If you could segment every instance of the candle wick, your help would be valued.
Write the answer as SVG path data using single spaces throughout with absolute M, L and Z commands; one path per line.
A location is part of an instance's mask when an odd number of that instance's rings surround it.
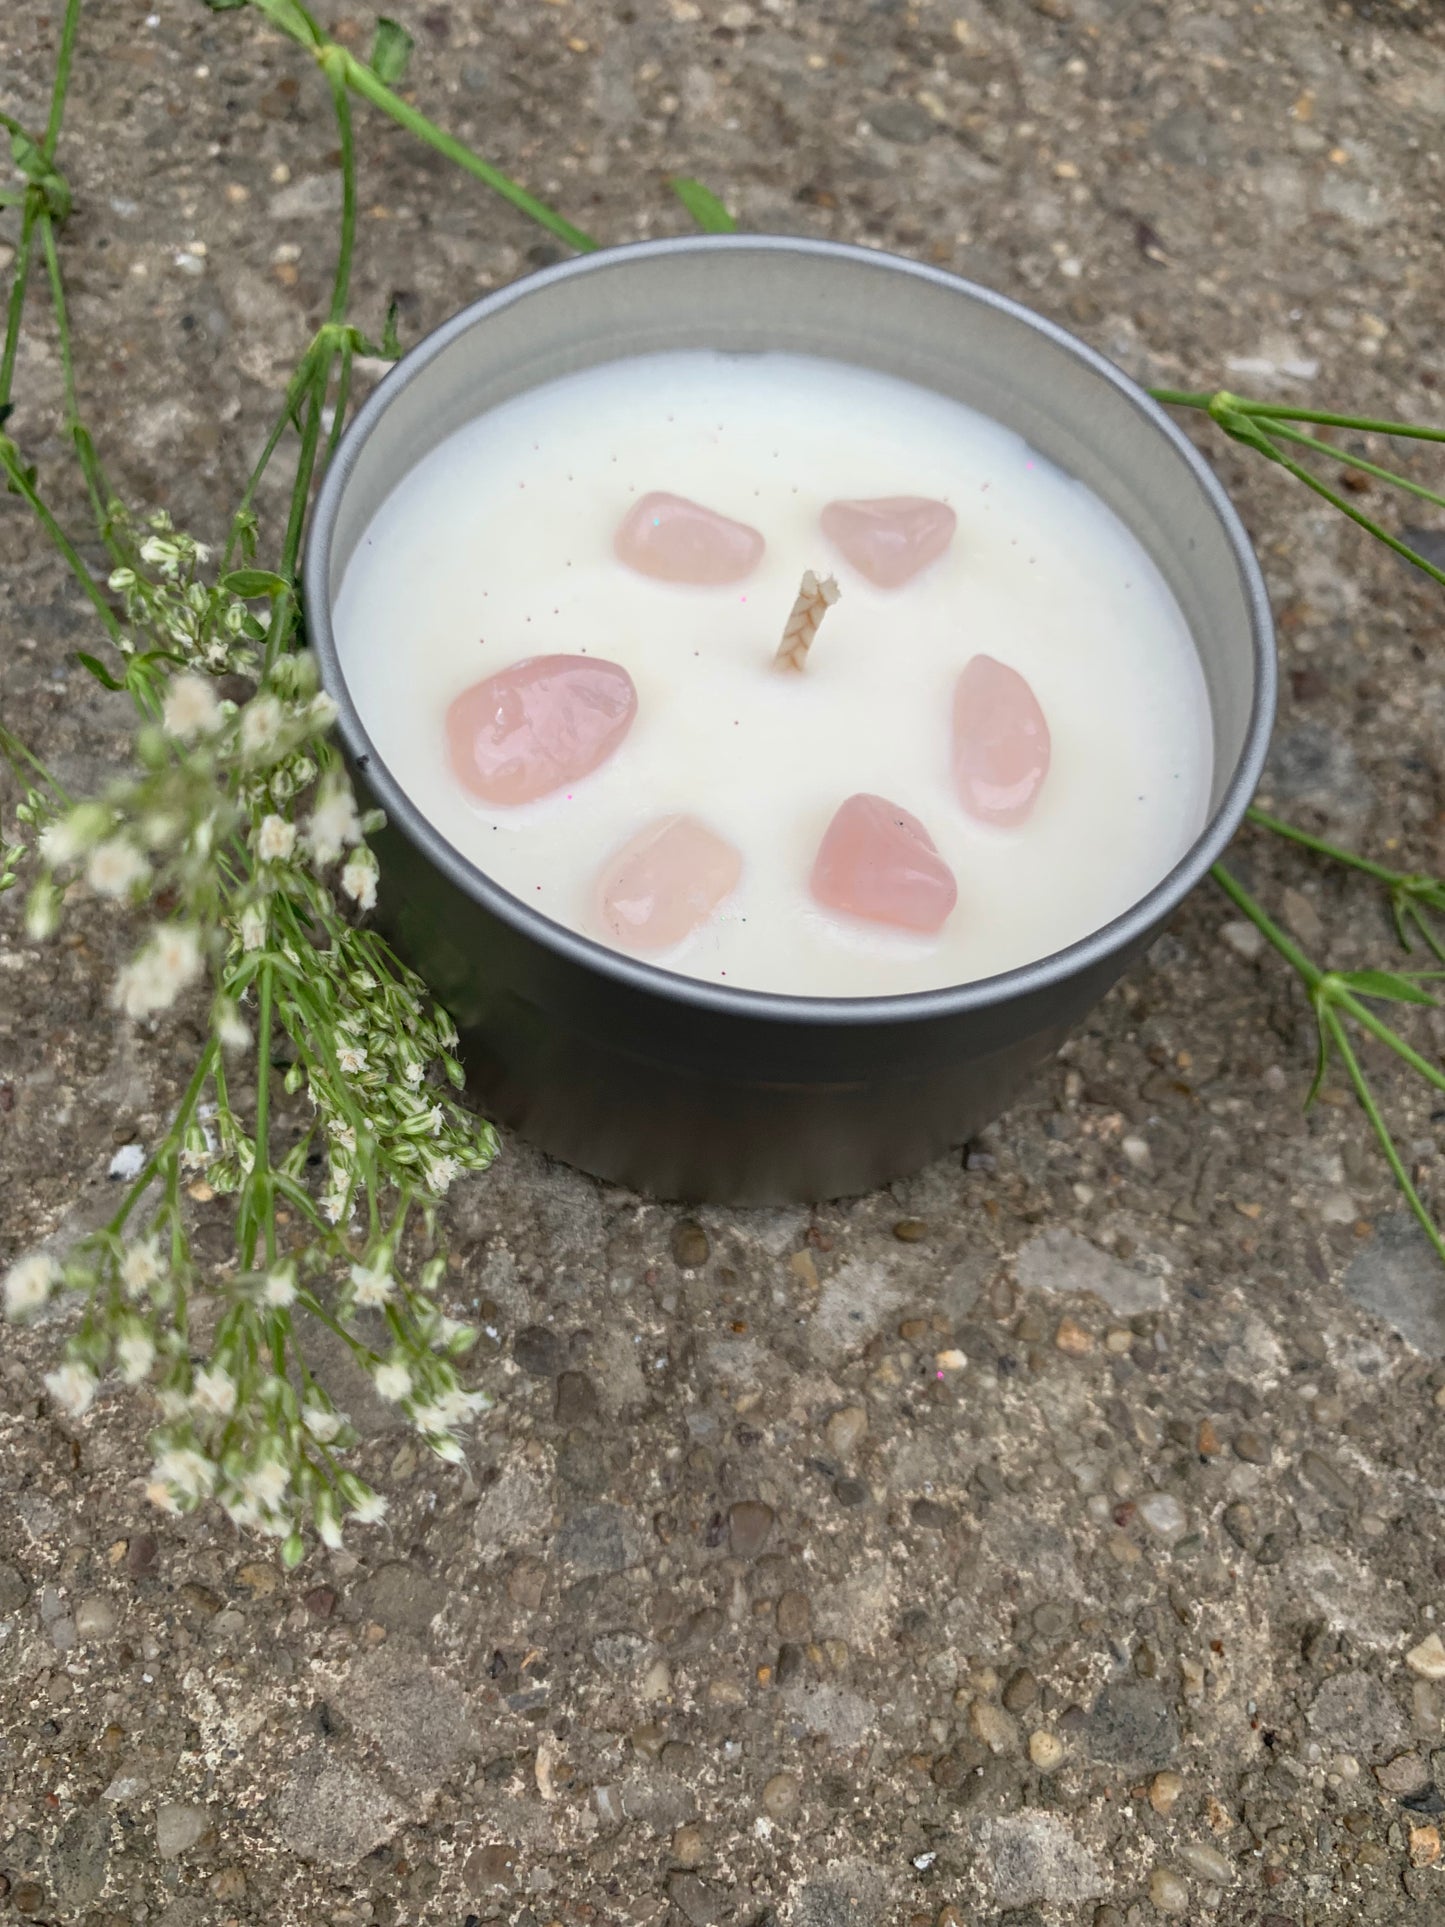
M 826 610 L 839 600 L 841 592 L 835 578 L 828 576 L 820 580 L 811 569 L 803 575 L 799 592 L 788 619 L 775 659 L 775 665 L 780 669 L 802 671 L 809 651 Z

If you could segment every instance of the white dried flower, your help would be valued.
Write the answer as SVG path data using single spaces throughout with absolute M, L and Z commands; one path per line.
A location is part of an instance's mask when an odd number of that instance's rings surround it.
M 91 851 L 85 876 L 91 888 L 101 895 L 118 898 L 128 894 L 149 876 L 149 866 L 141 852 L 125 838 L 114 837 L 100 843 Z
M 346 846 L 360 842 L 361 831 L 354 798 L 345 777 L 332 776 L 326 780 L 310 817 L 307 834 L 308 845 L 318 865 L 324 866 L 336 861 Z
M 123 1332 L 116 1344 L 116 1359 L 123 1378 L 128 1384 L 139 1384 L 148 1376 L 156 1357 L 156 1348 L 150 1333 L 141 1325 L 132 1325 Z
M 200 975 L 202 956 L 198 932 L 188 925 L 161 925 L 133 959 L 119 973 L 113 994 L 113 1002 L 132 1018 L 142 1018 L 169 1007 L 180 992 Z
M 272 753 L 278 742 L 286 715 L 281 703 L 274 695 L 263 693 L 253 698 L 241 711 L 240 740 L 243 753 L 250 760 L 260 760 Z
M 480 1413 L 490 1408 L 492 1401 L 484 1391 L 467 1391 L 459 1386 L 454 1386 L 435 1397 L 434 1407 L 439 1417 L 441 1429 L 449 1429 L 472 1421 Z
M 140 1296 L 162 1276 L 158 1239 L 152 1238 L 129 1246 L 120 1262 L 119 1273 L 122 1285 L 128 1296 L 135 1298 Z
M 56 1405 L 71 1416 L 81 1416 L 89 1409 L 97 1390 L 97 1378 L 85 1365 L 69 1361 L 43 1378 L 44 1387 Z
M 456 1464 L 464 1460 L 464 1451 L 460 1443 L 448 1433 L 426 1433 L 426 1442 L 433 1454 L 447 1463 Z
M 183 673 L 171 681 L 162 712 L 164 727 L 171 736 L 183 741 L 212 733 L 221 722 L 221 711 L 212 683 L 208 678 L 194 673 Z
M 314 1521 L 317 1533 L 323 1544 L 333 1550 L 339 1549 L 343 1542 L 341 1525 L 333 1505 L 325 1494 L 317 1499 L 314 1511 Z
M 43 942 L 53 935 L 59 924 L 61 904 L 60 894 L 49 877 L 41 877 L 28 894 L 24 918 L 26 934 L 32 941 Z
M 194 1380 L 193 1403 L 199 1408 L 220 1417 L 229 1417 L 235 1410 L 237 1394 L 235 1382 L 221 1367 L 202 1369 Z
M 272 1512 L 286 1492 L 290 1481 L 289 1471 L 284 1461 L 276 1457 L 270 1457 L 248 1468 L 241 1478 L 241 1490 L 246 1500 L 263 1512 Z
M 350 1517 L 358 1523 L 364 1525 L 378 1524 L 384 1519 L 388 1510 L 388 1502 L 382 1494 L 374 1491 L 366 1491 L 350 1509 Z
M 168 1486 L 159 1480 L 152 1480 L 145 1486 L 145 1496 L 148 1502 L 160 1510 L 173 1514 L 180 1512 L 180 1506 L 175 1492 Z
M 370 911 L 376 906 L 378 868 L 376 858 L 370 850 L 363 847 L 356 850 L 344 865 L 341 874 L 342 889 L 362 911 Z
M 367 1068 L 368 1056 L 366 1049 L 358 1046 L 346 1044 L 337 1048 L 337 1060 L 339 1068 L 348 1076 L 358 1075 Z M 334 1132 L 332 1136 L 341 1142 L 341 1132 Z M 353 1131 L 349 1148 L 354 1148 L 355 1140 Z
M 241 914 L 239 928 L 243 950 L 249 952 L 262 948 L 266 942 L 268 922 L 267 912 L 263 903 L 253 901 L 245 906 Z
M 396 1287 L 391 1269 L 389 1255 L 384 1252 L 379 1254 L 370 1268 L 357 1264 L 350 1267 L 350 1277 L 354 1292 L 354 1302 L 358 1308 L 367 1309 L 379 1308 L 390 1300 Z
M 244 1050 L 252 1041 L 252 1030 L 242 1017 L 236 1004 L 231 998 L 218 999 L 213 1018 L 216 1035 L 223 1048 L 229 1051 Z
M 73 863 L 112 828 L 111 812 L 101 803 L 87 802 L 74 807 L 64 817 L 46 825 L 41 831 L 38 840 L 38 850 L 43 861 L 51 867 Z
M 260 1296 L 263 1304 L 278 1309 L 290 1306 L 296 1300 L 297 1288 L 294 1273 L 288 1266 L 270 1272 L 264 1281 Z
M 190 1447 L 169 1447 L 158 1455 L 153 1466 L 156 1482 L 174 1495 L 190 1499 L 204 1498 L 213 1490 L 217 1474 L 214 1464 L 201 1453 Z
M 379 1395 L 392 1402 L 398 1402 L 406 1398 L 412 1390 L 412 1375 L 405 1365 L 394 1359 L 378 1364 L 373 1373 L 374 1382 Z
M 345 1421 L 345 1415 L 316 1403 L 303 1404 L 301 1416 L 303 1422 L 316 1440 L 323 1444 L 329 1443 L 337 1437 Z
M 62 1278 L 61 1268 L 56 1260 L 47 1253 L 33 1252 L 16 1261 L 6 1272 L 3 1289 L 5 1312 L 12 1319 L 24 1318 L 43 1306 Z
M 256 856 L 263 862 L 281 862 L 289 860 L 294 851 L 297 833 L 294 825 L 276 813 L 269 813 L 262 820 L 255 837 Z

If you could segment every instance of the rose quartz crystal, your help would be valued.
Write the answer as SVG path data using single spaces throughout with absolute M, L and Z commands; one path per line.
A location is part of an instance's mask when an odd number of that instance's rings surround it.
M 926 498 L 906 496 L 863 500 L 836 500 L 826 505 L 820 518 L 823 531 L 859 573 L 877 586 L 891 589 L 904 585 L 947 550 L 954 536 L 957 515 L 946 503 Z
M 666 492 L 651 492 L 640 499 L 622 520 L 615 537 L 615 552 L 625 564 L 645 575 L 670 582 L 714 586 L 740 580 L 752 572 L 765 550 L 764 538 L 756 529 L 728 518 L 700 504 Z
M 463 786 L 490 804 L 526 803 L 586 776 L 614 752 L 629 731 L 637 710 L 637 693 L 628 672 L 616 663 L 586 656 L 559 654 L 524 659 L 470 687 L 455 699 L 447 712 L 446 727 L 451 764 Z
M 598 881 L 601 925 L 609 939 L 621 947 L 642 953 L 671 948 L 706 921 L 735 888 L 743 867 L 739 852 L 697 819 L 683 814 L 658 818 L 613 855 L 604 866 Z
M 1031 811 L 1050 767 L 1051 741 L 1047 720 L 1029 684 L 1018 672 L 982 653 L 967 663 L 956 686 L 954 700 L 953 770 L 958 793 L 970 815 L 998 826 L 1023 823 Z
M 922 823 L 905 809 L 877 795 L 861 793 L 848 798 L 836 812 L 820 844 L 811 879 L 812 894 L 824 906 L 862 918 L 928 933 L 938 932 L 952 911 L 958 898 L 955 879 Z

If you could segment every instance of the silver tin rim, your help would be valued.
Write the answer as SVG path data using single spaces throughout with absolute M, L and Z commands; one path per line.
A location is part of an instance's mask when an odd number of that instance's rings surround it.
M 1229 844 L 1260 781 L 1274 721 L 1277 671 L 1272 617 L 1262 573 L 1239 515 L 1205 459 L 1157 402 L 1110 361 L 1055 323 L 1011 299 L 940 269 L 868 248 L 814 239 L 749 234 L 687 237 L 638 243 L 578 256 L 519 280 L 472 304 L 437 327 L 398 362 L 358 411 L 329 465 L 312 514 L 302 566 L 308 640 L 318 660 L 324 685 L 337 703 L 340 739 L 387 817 L 453 885 L 530 939 L 628 988 L 721 1016 L 845 1027 L 934 1020 L 987 1010 L 1085 973 L 1146 938 L 1199 883 Z M 825 998 L 719 986 L 631 958 L 548 918 L 508 892 L 453 846 L 419 810 L 383 762 L 361 721 L 346 684 L 331 620 L 329 584 L 332 541 L 341 501 L 358 458 L 380 419 L 424 368 L 486 318 L 544 287 L 624 261 L 706 251 L 798 252 L 887 267 L 964 295 L 1036 331 L 1106 381 L 1167 440 L 1184 462 L 1223 528 L 1246 594 L 1254 659 L 1249 723 L 1234 774 L 1202 832 L 1178 863 L 1142 898 L 1104 926 L 1057 952 L 999 974 L 957 986 L 879 997 Z

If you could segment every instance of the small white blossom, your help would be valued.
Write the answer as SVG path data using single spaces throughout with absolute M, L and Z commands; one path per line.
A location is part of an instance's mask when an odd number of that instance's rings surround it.
M 61 903 L 59 892 L 49 877 L 42 877 L 34 885 L 27 898 L 24 923 L 27 936 L 33 941 L 41 942 L 53 935 L 59 924 Z
M 182 741 L 212 733 L 219 725 L 221 718 L 220 708 L 211 680 L 197 674 L 186 673 L 173 678 L 163 708 L 163 723 L 168 733 Z
M 324 1545 L 333 1550 L 339 1549 L 343 1542 L 343 1537 L 340 1522 L 332 1508 L 318 1500 L 315 1511 L 315 1524 L 318 1536 Z
M 297 1288 L 293 1271 L 289 1267 L 275 1270 L 267 1275 L 260 1294 L 262 1302 L 269 1307 L 284 1308 L 294 1303 L 297 1295 Z
M 308 844 L 317 863 L 324 866 L 334 862 L 342 853 L 344 847 L 359 842 L 361 831 L 353 794 L 344 777 L 332 777 L 325 783 L 310 818 L 307 834 Z
M 190 1447 L 169 1447 L 158 1455 L 153 1468 L 157 1483 L 174 1494 L 191 1499 L 205 1498 L 212 1491 L 216 1478 L 216 1467 L 203 1454 Z
M 282 862 L 290 859 L 294 851 L 297 833 L 295 825 L 275 813 L 269 813 L 262 820 L 255 837 L 255 848 L 258 858 L 264 862 Z
M 125 1331 L 116 1343 L 116 1359 L 123 1378 L 129 1384 L 138 1384 L 147 1377 L 154 1363 L 157 1350 L 148 1331 L 143 1326 L 135 1325 Z
M 350 1267 L 350 1277 L 354 1292 L 354 1302 L 358 1308 L 371 1309 L 385 1305 L 392 1297 L 395 1287 L 388 1254 L 384 1253 L 378 1255 L 370 1268 L 357 1264 Z
M 302 1420 L 318 1443 L 326 1444 L 334 1440 L 339 1433 L 345 1420 L 344 1415 L 324 1406 L 314 1403 L 306 1403 L 302 1409 Z
M 401 1401 L 410 1394 L 412 1387 L 412 1377 L 406 1366 L 397 1360 L 384 1361 L 376 1367 L 373 1374 L 375 1386 L 381 1397 L 393 1402 Z
M 284 710 L 279 700 L 271 694 L 260 694 L 247 703 L 241 713 L 240 736 L 242 750 L 248 759 L 259 760 L 267 756 L 276 746 L 284 723 Z
M 388 1502 L 382 1494 L 374 1491 L 367 1491 L 350 1510 L 350 1517 L 360 1524 L 365 1525 L 378 1524 L 385 1518 L 388 1508 Z
M 444 1195 L 458 1175 L 460 1168 L 456 1160 L 448 1154 L 424 1159 L 423 1167 L 427 1185 L 437 1195 Z
M 62 866 L 74 862 L 102 837 L 111 826 L 111 814 L 101 803 L 89 802 L 75 807 L 63 817 L 47 825 L 41 830 L 38 840 L 38 850 L 43 861 L 50 866 Z
M 153 1238 L 128 1246 L 120 1263 L 119 1272 L 122 1285 L 129 1297 L 137 1298 L 162 1277 L 158 1241 Z
M 410 1088 L 417 1088 L 423 1080 L 425 1073 L 425 1064 L 419 1059 L 408 1060 L 404 1067 L 403 1074 L 405 1081 Z
M 235 1409 L 237 1393 L 235 1382 L 221 1367 L 200 1370 L 195 1379 L 193 1401 L 199 1408 L 220 1417 L 229 1417 Z
M 119 972 L 112 999 L 130 1018 L 142 1018 L 169 1007 L 180 992 L 200 975 L 202 957 L 198 932 L 188 925 L 161 925 L 133 959 Z
M 231 999 L 220 999 L 217 1004 L 214 1017 L 216 1035 L 223 1048 L 229 1051 L 244 1050 L 252 1042 L 252 1031 L 241 1015 L 237 1006 Z
M 357 850 L 347 861 L 341 872 L 342 890 L 364 911 L 374 909 L 377 899 L 377 862 L 370 850 L 362 848 Z
M 261 1510 L 267 1512 L 273 1511 L 285 1493 L 290 1481 L 289 1471 L 284 1461 L 276 1457 L 270 1457 L 247 1469 L 241 1480 L 241 1489 L 246 1499 Z
M 366 1049 L 352 1045 L 341 1045 L 337 1051 L 337 1060 L 339 1068 L 348 1076 L 358 1075 L 367 1068 L 368 1056 Z
M 149 876 L 149 867 L 142 853 L 126 839 L 116 836 L 96 845 L 88 860 L 86 878 L 91 888 L 101 895 L 118 898 L 126 895 Z
M 262 948 L 266 941 L 268 920 L 265 906 L 257 901 L 246 904 L 241 915 L 239 929 L 243 949 L 248 952 Z
M 329 730 L 339 716 L 339 707 L 333 698 L 325 692 L 318 692 L 311 699 L 308 709 L 308 717 L 318 731 Z
M 44 1377 L 43 1382 L 46 1390 L 57 1406 L 70 1415 L 78 1417 L 86 1412 L 93 1401 L 97 1387 L 96 1376 L 83 1364 L 68 1362 Z
M 464 1460 L 464 1451 L 460 1443 L 452 1436 L 446 1433 L 437 1434 L 427 1433 L 426 1442 L 433 1454 L 447 1463 L 456 1464 Z
M 158 1479 L 148 1482 L 145 1488 L 145 1496 L 148 1502 L 160 1510 L 173 1514 L 178 1513 L 180 1508 L 176 1494 L 172 1488 Z
M 437 1396 L 434 1403 L 442 1429 L 450 1429 L 473 1420 L 478 1414 L 490 1408 L 492 1401 L 484 1391 L 467 1391 L 457 1385 Z
M 9 1318 L 20 1319 L 39 1309 L 62 1280 L 61 1268 L 55 1259 L 45 1253 L 33 1252 L 15 1262 L 6 1273 L 3 1287 L 5 1311 Z

